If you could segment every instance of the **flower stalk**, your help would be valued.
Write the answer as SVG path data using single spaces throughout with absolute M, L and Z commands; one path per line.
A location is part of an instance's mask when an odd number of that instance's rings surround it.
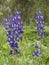
M 6 41 L 8 41 L 11 48 L 11 50 L 9 54 L 11 55 L 12 54 L 19 54 L 20 52 L 18 50 L 18 44 L 19 40 L 22 40 L 22 36 L 20 35 L 23 35 L 24 27 L 23 23 L 20 16 L 21 12 L 17 11 L 17 9 L 15 9 L 14 13 L 15 15 L 13 17 L 11 11 L 8 12 L 8 18 L 5 19 L 5 24 L 6 22 L 5 27 L 5 28 L 7 31 L 8 40 Z

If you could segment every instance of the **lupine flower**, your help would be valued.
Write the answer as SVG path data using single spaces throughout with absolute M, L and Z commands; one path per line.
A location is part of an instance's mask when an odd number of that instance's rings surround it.
M 6 41 L 8 41 L 11 48 L 12 49 L 9 54 L 19 54 L 18 47 L 18 42 L 20 39 L 21 35 L 22 35 L 24 30 L 24 26 L 21 19 L 20 15 L 20 11 L 19 13 L 16 9 L 15 12 L 15 16 L 10 16 L 11 14 L 11 12 L 7 12 L 9 13 L 8 17 L 9 15 L 9 18 L 6 18 L 5 21 L 6 25 L 5 23 L 5 28 L 7 31 L 8 40 Z
M 20 53 L 17 49 L 15 50 L 11 50 L 9 54 L 9 55 L 14 54 L 19 54 Z
M 36 43 L 35 47 L 35 51 L 33 52 L 33 56 L 40 56 L 41 55 L 41 51 L 37 50 L 39 49 L 39 47 Z
M 35 50 L 33 54 L 35 56 L 40 56 L 41 52 L 37 50 Z
M 44 19 L 43 12 L 39 11 L 37 11 L 36 14 L 36 20 L 37 28 L 37 32 L 40 37 L 41 40 L 45 35 L 46 31 L 45 33 L 44 23 Z M 34 56 L 40 56 L 41 54 L 41 50 L 40 52 L 39 47 L 36 43 L 35 47 L 35 51 L 33 53 Z
M 42 14 L 42 12 L 40 10 L 36 12 L 37 15 Z
M 36 17 L 37 23 L 36 21 L 37 25 L 37 32 L 40 37 L 41 40 L 45 35 L 46 34 L 44 26 L 44 19 L 43 12 L 39 11 L 37 11 L 36 13 Z
M 35 48 L 39 48 L 37 44 L 36 43 Z

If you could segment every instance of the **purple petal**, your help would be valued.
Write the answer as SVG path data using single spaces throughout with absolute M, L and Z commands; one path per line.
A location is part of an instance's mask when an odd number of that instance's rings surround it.
M 19 54 L 20 53 L 17 49 L 16 51 L 15 49 L 14 54 Z
M 12 49 L 9 54 L 10 56 L 12 53 Z

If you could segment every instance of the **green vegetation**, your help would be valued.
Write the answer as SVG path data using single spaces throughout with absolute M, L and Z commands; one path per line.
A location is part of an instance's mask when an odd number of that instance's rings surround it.
M 37 37 L 37 33 L 35 27 L 30 25 L 31 26 L 25 26 L 24 34 L 23 39 L 23 41 L 21 41 L 17 44 L 19 44 L 19 52 L 20 50 L 21 54 L 16 55 L 16 58 L 15 55 L 11 55 L 10 57 L 9 53 L 10 49 L 11 49 L 7 41 L 5 40 L 7 40 L 6 31 L 4 27 L 4 26 L 1 25 L 0 28 L 0 65 L 31 65 L 29 64 L 34 65 L 32 64 L 37 65 L 39 62 L 41 65 L 45 64 L 44 65 L 46 64 L 47 65 L 49 64 L 49 59 L 48 61 L 49 57 L 49 51 L 48 53 L 49 49 L 49 36 L 48 35 L 49 31 L 49 27 L 47 27 L 45 26 L 46 31 L 47 33 L 45 37 L 42 41 L 40 41 L 38 35 Z M 35 57 L 34 58 L 33 53 L 35 49 L 34 47 L 36 43 L 37 42 L 40 47 L 41 44 L 41 49 L 42 53 L 41 56 L 37 57 Z M 16 63 L 15 64 L 15 62 L 16 62 Z
M 18 43 L 19 47 L 19 49 L 18 49 L 21 53 L 22 54 L 14 55 L 9 55 L 9 52 L 11 48 L 10 47 L 8 42 L 7 41 L 6 31 L 4 25 L 0 25 L 0 65 L 49 65 L 49 0 L 0 0 L 0 20 L 2 17 L 2 21 L 4 24 L 4 18 L 7 17 L 7 13 L 10 8 L 13 14 L 14 8 L 16 6 L 18 10 L 22 12 L 21 14 L 22 20 L 24 23 L 25 28 L 23 36 L 23 41 L 21 41 Z M 44 12 L 44 16 L 45 20 L 44 18 L 45 23 L 45 27 L 46 35 L 43 40 L 40 40 L 38 35 L 37 34 L 36 26 L 35 21 L 35 17 L 37 9 L 38 10 L 40 10 Z M 41 49 L 42 53 L 39 57 L 34 57 L 33 55 L 34 49 L 35 51 L 34 45 L 35 47 L 36 41 Z

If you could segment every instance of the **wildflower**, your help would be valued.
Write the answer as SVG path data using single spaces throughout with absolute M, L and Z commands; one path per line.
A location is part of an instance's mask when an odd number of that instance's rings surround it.
M 40 51 L 36 50 L 35 50 L 33 54 L 34 56 L 38 56 L 42 53 Z
M 6 25 L 5 23 L 5 28 L 7 31 L 8 40 L 6 41 L 8 41 L 11 48 L 12 49 L 9 54 L 19 54 L 18 47 L 18 43 L 20 39 L 21 34 L 23 34 L 24 29 L 24 25 L 23 25 L 20 15 L 20 11 L 19 13 L 16 9 L 15 12 L 15 16 L 9 16 L 12 15 L 11 12 L 7 12 L 10 14 L 8 15 L 9 17 L 5 19 Z
M 37 42 L 35 46 L 35 51 L 33 52 L 33 56 L 40 56 L 41 55 L 41 51 L 39 49 L 39 45 L 38 47 Z
M 37 32 L 40 37 L 41 40 L 45 35 L 46 34 L 44 26 L 44 19 L 43 12 L 39 11 L 37 11 L 36 13 L 36 17 L 37 23 L 36 21 L 37 25 Z

